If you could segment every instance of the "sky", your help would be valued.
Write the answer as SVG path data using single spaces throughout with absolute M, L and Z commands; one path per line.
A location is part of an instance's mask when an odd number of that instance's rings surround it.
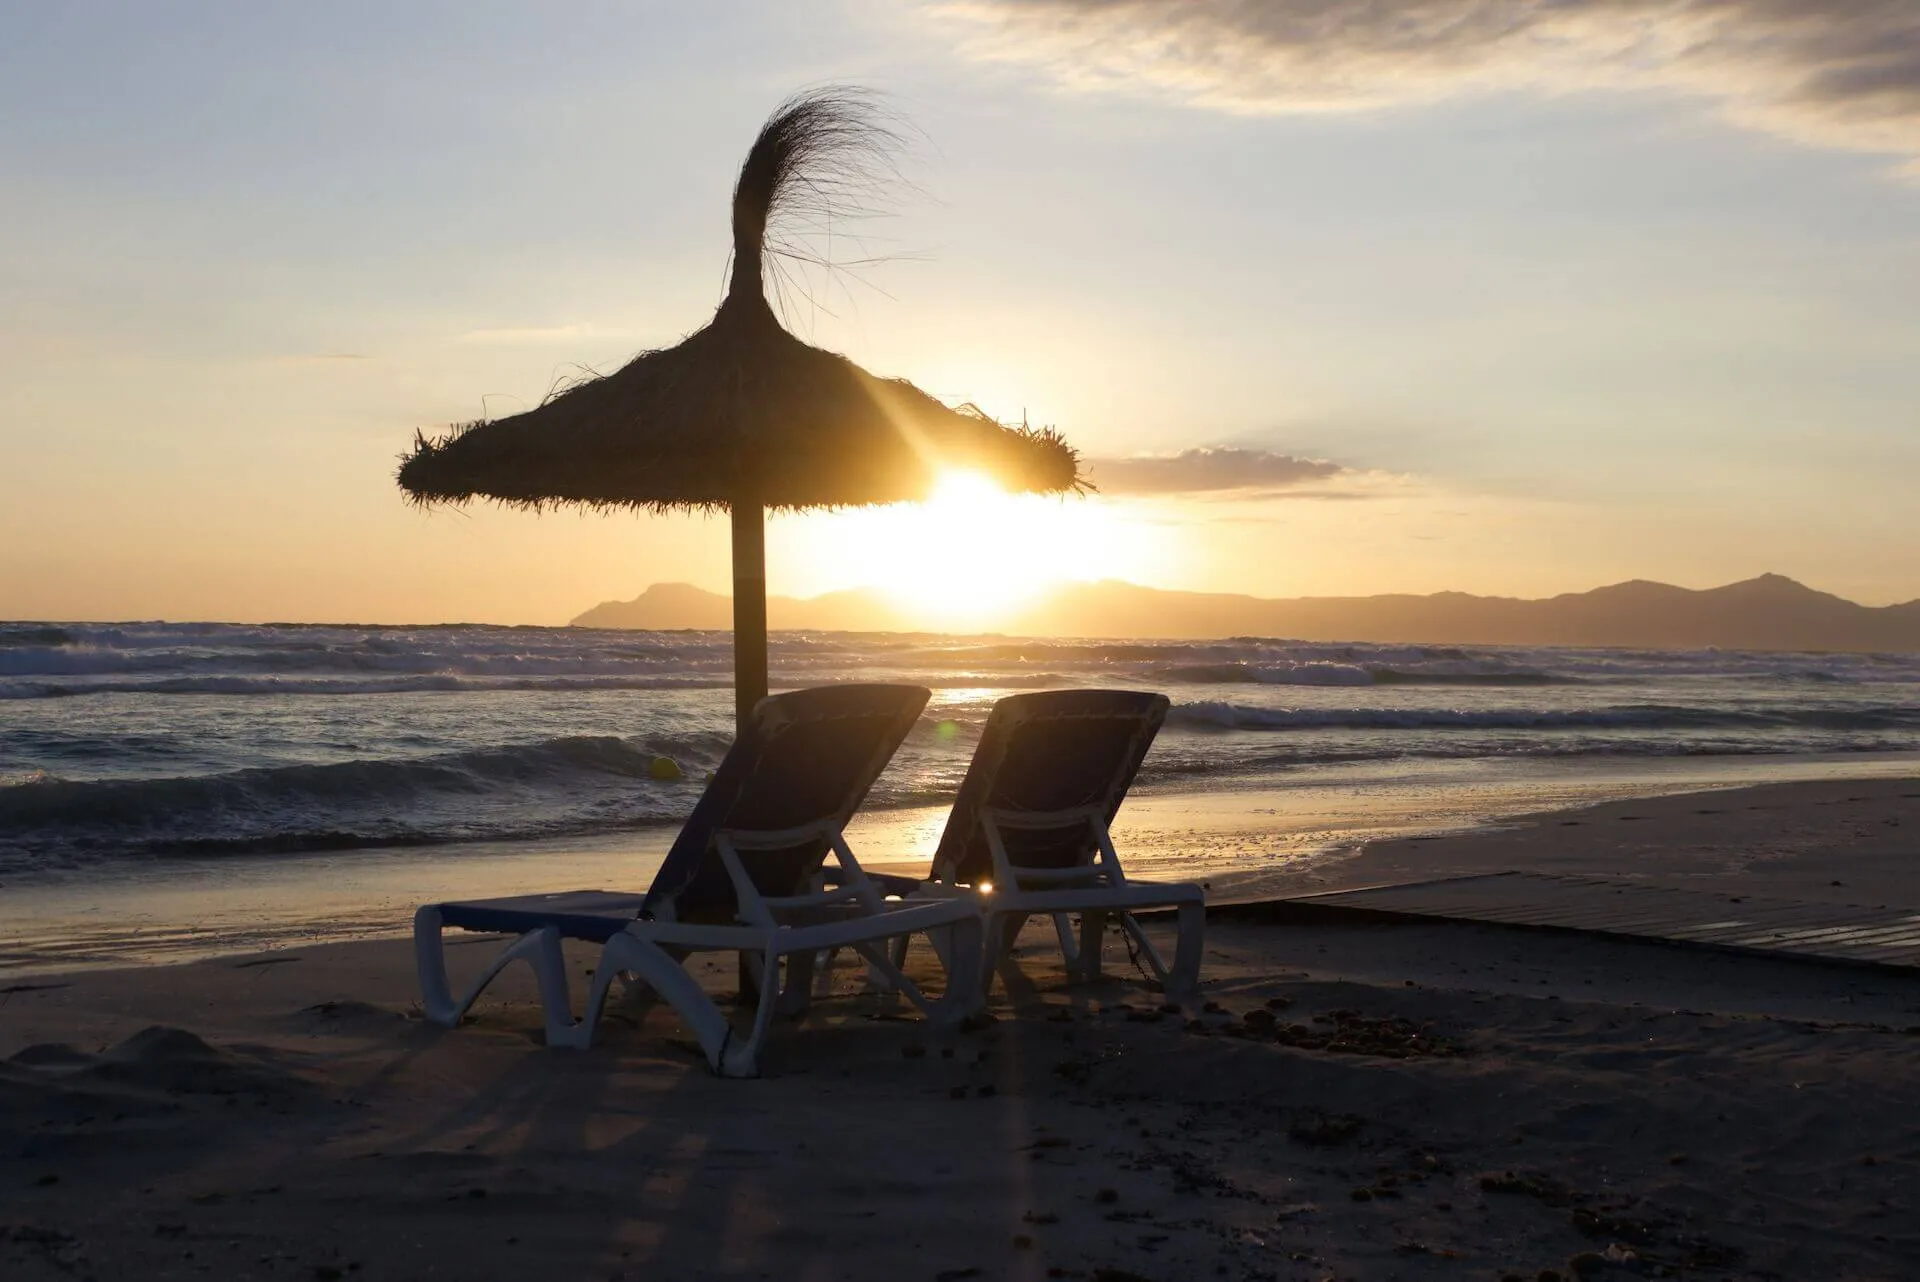
M 1082 453 L 1100 493 L 1083 499 L 996 499 L 773 521 L 768 586 L 790 596 L 871 583 L 937 606 L 929 581 L 948 575 L 952 622 L 993 598 L 988 577 L 953 569 L 983 522 L 1028 579 L 1116 577 L 1160 586 L 1281 596 L 1453 590 L 1538 597 L 1638 577 L 1702 587 L 1776 571 L 1872 605 L 1920 598 L 1920 7 L 1907 0 L 1313 0 L 583 3 L 558 11 L 536 3 L 0 3 L 0 618 L 556 622 L 660 580 L 728 588 L 725 518 L 414 509 L 391 479 L 415 432 L 535 405 L 556 381 L 675 341 L 707 321 L 725 289 L 731 180 L 760 121 L 791 91 L 832 82 L 871 86 L 914 130 L 903 187 L 889 217 L 845 229 L 833 253 L 886 260 L 808 277 L 783 314 L 798 334 L 945 398 L 1059 429 Z

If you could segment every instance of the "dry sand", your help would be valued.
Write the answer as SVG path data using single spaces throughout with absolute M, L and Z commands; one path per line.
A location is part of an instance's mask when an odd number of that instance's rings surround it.
M 841 992 L 775 1040 L 758 1083 L 710 1078 L 666 1010 L 614 1026 L 587 1054 L 542 1049 L 531 985 L 516 974 L 458 1031 L 419 1022 L 405 943 L 364 942 L 161 968 L 30 977 L 0 1005 L 0 1274 L 21 1282 L 74 1277 L 848 1279 L 1476 1278 L 1667 1275 L 1694 1278 L 1912 1278 L 1920 1275 L 1920 978 L 1591 938 L 1440 924 L 1278 926 L 1224 917 L 1211 925 L 1204 1008 L 1168 1013 L 1123 963 L 1101 984 L 1066 987 L 1035 932 L 1025 962 L 1032 979 L 984 1028 L 937 1038 L 838 970 Z M 1920 784 L 1780 787 L 1612 805 L 1470 837 L 1388 845 L 1311 872 L 1320 884 L 1380 879 L 1394 871 L 1526 865 L 1672 878 L 1766 880 L 1768 895 L 1867 890 L 1914 904 Z M 455 949 L 474 966 L 488 943 Z

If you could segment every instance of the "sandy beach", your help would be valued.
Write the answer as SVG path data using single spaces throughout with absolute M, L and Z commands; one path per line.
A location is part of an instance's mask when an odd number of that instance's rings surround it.
M 615 1023 L 587 1054 L 543 1049 L 531 983 L 512 976 L 456 1031 L 419 1021 L 407 944 L 372 940 L 156 967 L 21 977 L 0 1000 L 0 1269 L 8 1277 L 410 1278 L 539 1276 L 595 1278 L 1471 1278 L 1609 1276 L 1898 1279 L 1920 1273 L 1913 1195 L 1920 1170 L 1920 976 L 1445 923 L 1276 925 L 1225 914 L 1211 924 L 1203 1005 L 1173 1012 L 1120 961 L 1100 984 L 1067 986 L 1037 933 L 1022 944 L 1031 985 L 997 997 L 990 1024 L 935 1038 L 843 967 L 801 1029 L 781 1029 L 759 1082 L 712 1079 L 666 1010 Z M 1529 866 L 1920 904 L 1912 866 L 1920 783 L 1804 783 L 1618 803 L 1435 840 L 1388 842 L 1302 875 L 1312 884 L 1359 884 L 1436 868 Z

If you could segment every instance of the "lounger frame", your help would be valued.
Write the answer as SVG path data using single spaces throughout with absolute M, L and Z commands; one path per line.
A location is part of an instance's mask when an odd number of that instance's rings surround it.
M 525 961 L 535 973 L 543 1006 L 546 1039 L 549 1045 L 563 1044 L 575 1023 L 562 943 L 565 934 L 555 925 L 542 925 L 521 934 L 498 954 L 457 999 L 452 992 L 447 968 L 443 915 L 439 904 L 428 904 L 415 911 L 413 929 L 416 969 L 422 997 L 423 1016 L 430 1022 L 447 1027 L 457 1027 L 473 1004 L 500 974 L 516 962 Z
M 983 992 L 990 990 L 995 971 L 1012 968 L 1012 951 L 1023 924 L 1031 916 L 1048 916 L 1052 921 L 1071 977 L 1085 981 L 1100 978 L 1105 927 L 1111 919 L 1132 939 L 1168 997 L 1180 1001 L 1197 991 L 1205 923 L 1203 888 L 1197 884 L 1133 881 L 1127 877 L 1113 842 L 1103 806 L 1096 805 L 1049 812 L 982 809 L 980 819 L 992 857 L 994 877 L 990 890 L 935 882 L 926 889 L 935 894 L 974 893 L 986 918 L 982 982 Z M 1003 833 L 1007 830 L 1052 831 L 1084 826 L 1093 840 L 1090 855 L 1083 861 L 1067 867 L 1030 867 L 1013 864 Z M 1132 914 L 1136 909 L 1176 908 L 1178 933 L 1174 962 L 1169 967 Z M 1079 914 L 1078 940 L 1070 917 Z
M 657 992 L 686 1020 L 714 1072 L 727 1077 L 757 1076 L 759 1055 L 774 1014 L 803 1015 L 810 1000 L 815 956 L 850 947 L 865 960 L 881 988 L 901 994 L 937 1026 L 956 1024 L 980 1008 L 983 925 L 977 904 L 961 900 L 888 900 L 855 858 L 836 822 L 829 821 L 775 832 L 719 831 L 713 843 L 736 893 L 737 911 L 733 922 L 677 921 L 670 900 L 649 919 L 632 921 L 605 943 L 582 1016 L 574 1018 L 559 929 L 548 925 L 522 936 L 497 956 L 461 1000 L 453 999 L 447 979 L 439 913 L 430 905 L 415 914 L 416 957 L 429 1019 L 455 1025 L 475 998 L 505 967 L 523 959 L 533 968 L 540 986 L 549 1046 L 590 1047 L 614 981 L 623 981 L 634 998 Z M 742 857 L 757 851 L 785 850 L 823 841 L 840 869 L 839 885 L 828 889 L 817 874 L 810 890 L 791 896 L 765 896 L 755 884 Z M 689 955 L 714 951 L 733 952 L 741 957 L 743 974 L 756 978 L 754 1015 L 743 1033 L 683 965 Z M 928 934 L 946 971 L 947 987 L 938 999 L 929 999 L 902 970 L 906 941 L 915 933 Z

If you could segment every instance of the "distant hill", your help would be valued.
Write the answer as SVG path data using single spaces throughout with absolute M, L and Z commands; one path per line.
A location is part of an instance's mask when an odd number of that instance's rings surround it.
M 1887 607 L 1866 607 L 1769 574 L 1721 587 L 1696 591 L 1641 579 L 1540 600 L 1456 593 L 1277 599 L 1161 590 L 1118 581 L 1068 585 L 997 624 L 996 630 L 1013 635 L 1156 638 L 1199 638 L 1252 635 L 1319 641 L 1775 650 L 1920 651 L 1920 600 Z M 731 599 L 685 584 L 655 584 L 633 601 L 602 603 L 572 621 L 575 626 L 638 629 L 729 628 Z M 857 589 L 806 599 L 770 597 L 769 622 L 773 629 L 875 631 L 925 630 L 907 612 L 876 591 Z
M 649 586 L 639 597 L 627 602 L 605 602 L 572 619 L 571 626 L 643 630 L 700 629 L 727 630 L 732 626 L 732 598 L 683 583 L 668 583 Z M 853 589 L 805 599 L 776 596 L 768 598 L 769 627 L 775 630 L 842 631 L 907 631 L 926 630 L 881 593 L 868 589 Z

